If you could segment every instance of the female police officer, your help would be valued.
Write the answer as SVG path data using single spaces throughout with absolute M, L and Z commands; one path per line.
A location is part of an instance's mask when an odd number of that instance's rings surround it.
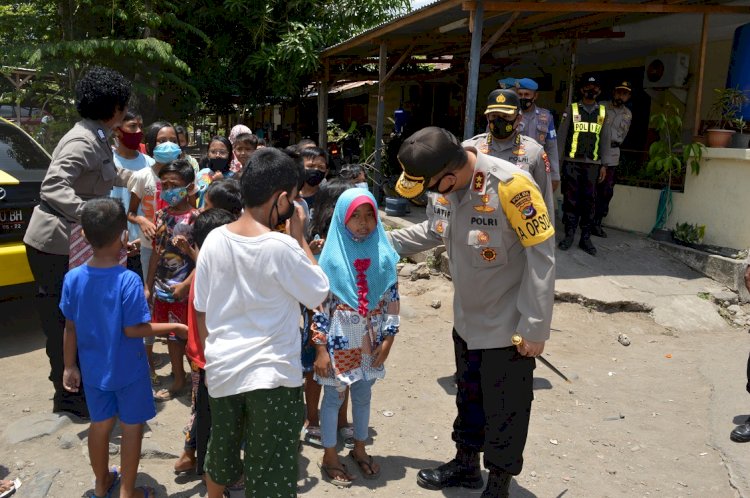
M 51 162 L 41 187 L 39 204 L 34 210 L 24 238 L 29 264 L 39 289 L 37 309 L 47 341 L 46 350 L 51 366 L 50 379 L 54 385 L 53 412 L 68 412 L 88 419 L 88 411 L 82 394 L 67 392 L 62 386 L 63 366 L 63 341 L 64 319 L 58 307 L 64 276 L 68 269 L 71 227 L 79 223 L 81 210 L 86 200 L 109 195 L 113 185 L 125 187 L 132 172 L 115 167 L 108 137 L 124 118 L 131 92 L 130 82 L 116 71 L 95 66 L 76 84 L 76 108 L 82 119 L 61 139 L 54 151 Z

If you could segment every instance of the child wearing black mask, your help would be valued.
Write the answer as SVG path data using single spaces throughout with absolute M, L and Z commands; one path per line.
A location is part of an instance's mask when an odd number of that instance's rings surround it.
M 303 160 L 305 171 L 305 180 L 299 194 L 304 198 L 310 208 L 313 209 L 315 199 L 321 184 L 324 180 L 328 171 L 327 162 L 327 154 L 323 149 L 316 147 L 308 147 L 298 151 Z
M 227 138 L 220 136 L 214 136 L 209 143 L 207 155 L 201 161 L 200 170 L 206 169 L 210 170 L 211 180 L 217 180 L 223 178 L 229 178 L 235 174 L 230 170 L 231 160 L 233 157 L 233 146 Z M 201 172 L 199 170 L 199 177 Z

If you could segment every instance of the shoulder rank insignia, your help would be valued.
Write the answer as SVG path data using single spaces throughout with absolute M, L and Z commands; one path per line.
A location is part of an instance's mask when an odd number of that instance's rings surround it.
M 479 171 L 475 173 L 472 182 L 472 189 L 476 192 L 484 192 L 485 184 L 486 180 L 486 176 L 484 172 Z
M 106 141 L 106 134 L 102 128 L 98 128 L 96 131 L 96 133 L 98 137 L 101 141 Z

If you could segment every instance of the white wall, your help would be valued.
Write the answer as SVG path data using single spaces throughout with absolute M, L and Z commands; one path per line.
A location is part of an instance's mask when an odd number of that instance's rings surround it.
M 673 210 L 666 227 L 673 228 L 676 223 L 683 222 L 706 226 L 704 243 L 737 249 L 750 248 L 750 231 L 747 220 L 750 209 L 750 149 L 725 149 L 707 148 L 704 154 L 699 175 L 688 174 L 685 181 L 685 193 L 673 192 Z M 625 230 L 648 233 L 654 225 L 659 200 L 660 190 L 616 185 L 608 216 L 604 221 L 605 225 Z

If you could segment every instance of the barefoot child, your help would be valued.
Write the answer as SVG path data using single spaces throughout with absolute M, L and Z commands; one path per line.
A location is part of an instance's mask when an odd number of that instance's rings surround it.
M 316 345 L 315 373 L 324 390 L 320 416 L 324 452 L 321 467 L 325 477 L 338 486 L 349 486 L 354 477 L 340 460 L 336 450 L 336 430 L 338 413 L 346 387 L 350 387 L 354 432 L 354 449 L 348 454 L 365 478 L 372 479 L 379 475 L 379 465 L 366 453 L 365 445 L 368 435 L 371 389 L 376 379 L 382 379 L 385 374 L 384 364 L 399 328 L 399 299 L 396 268 L 398 256 L 387 241 L 384 229 L 379 221 L 374 196 L 364 189 L 354 188 L 346 191 L 338 199 L 329 231 L 320 258 L 320 264 L 328 276 L 331 284 L 331 292 L 322 309 L 314 314 L 312 328 L 313 340 Z
M 173 331 L 185 337 L 188 329 L 185 325 L 150 324 L 150 315 L 139 276 L 119 264 L 120 251 L 126 246 L 128 238 L 127 219 L 122 202 L 111 197 L 89 200 L 83 207 L 81 221 L 84 234 L 93 249 L 93 258 L 86 264 L 66 273 L 60 307 L 65 317 L 63 386 L 67 391 L 77 392 L 83 387 L 91 419 L 88 441 L 89 456 L 95 476 L 94 497 L 110 496 L 118 478 L 116 469 L 109 469 L 109 440 L 117 416 L 122 428 L 121 462 L 122 478 L 120 496 L 124 498 L 151 498 L 155 496 L 152 488 L 144 487 L 134 488 L 140 457 L 143 423 L 156 415 L 151 389 L 143 338 Z M 81 370 L 86 383 L 81 387 Z M 80 363 L 80 371 L 76 363 L 76 350 Z
M 205 464 L 208 498 L 221 498 L 225 486 L 235 482 L 244 472 L 239 450 L 244 443 L 245 495 L 249 497 L 272 496 L 297 497 L 299 434 L 302 426 L 303 416 L 299 328 L 300 303 L 309 308 L 317 307 L 329 293 L 328 279 L 315 261 L 304 238 L 302 208 L 292 203 L 298 192 L 299 174 L 295 160 L 278 149 L 266 148 L 253 154 L 241 178 L 244 211 L 238 220 L 210 232 L 201 249 L 197 265 L 194 303 L 206 361 L 205 369 L 212 423 Z M 290 221 L 285 235 L 272 230 L 286 219 Z
M 183 250 L 185 245 L 180 243 L 181 239 L 192 247 L 192 225 L 199 211 L 190 205 L 188 193 L 192 190 L 195 176 L 192 166 L 185 160 L 176 160 L 164 166 L 159 173 L 162 188 L 160 197 L 170 206 L 156 212 L 156 227 L 154 239 L 154 253 L 151 259 L 146 285 L 147 290 L 153 298 L 153 320 L 159 323 L 187 324 L 187 300 L 195 266 L 192 255 Z M 155 395 L 156 401 L 166 401 L 181 394 L 186 384 L 184 365 L 185 341 L 171 333 L 168 338 L 168 350 L 172 368 L 173 382 L 171 388 L 159 390 Z

